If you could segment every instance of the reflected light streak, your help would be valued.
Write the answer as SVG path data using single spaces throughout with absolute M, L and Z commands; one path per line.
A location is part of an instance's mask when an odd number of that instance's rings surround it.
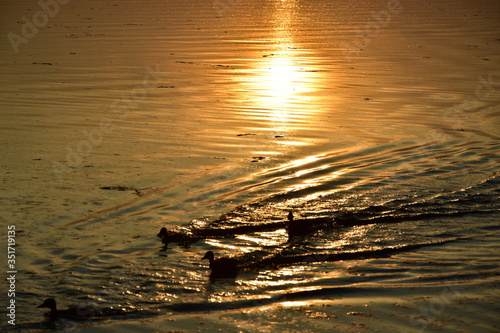
M 283 305 L 281 306 L 288 307 L 303 306 L 307 306 L 308 304 L 307 302 L 303 301 L 286 301 L 279 304 Z
M 293 192 L 313 187 L 317 187 L 321 184 L 330 183 L 335 179 L 349 172 L 349 168 L 331 173 L 326 176 L 319 177 L 305 180 L 300 184 L 294 185 L 287 188 L 287 191 Z M 314 193 L 303 197 L 302 200 L 306 201 L 310 201 L 323 196 L 330 195 L 339 191 L 341 188 L 340 188 L 334 188 L 322 191 L 317 191 Z M 296 178 L 297 177 L 301 176 L 320 170 L 326 169 L 330 166 L 323 166 L 314 168 L 295 173 Z
M 225 243 L 222 242 L 216 239 L 207 239 L 206 242 L 207 244 L 212 246 L 230 250 L 237 251 L 241 250 L 241 247 L 240 247 L 236 245 L 232 245 Z
M 249 86 L 246 91 L 254 95 L 250 97 L 254 104 L 251 109 L 258 110 L 263 114 L 261 119 L 270 122 L 269 127 L 278 132 L 287 132 L 291 123 L 303 121 L 310 116 L 311 110 L 307 108 L 309 101 L 305 100 L 306 96 L 310 96 L 315 86 L 314 82 L 317 72 L 304 70 L 307 65 L 304 60 L 304 50 L 297 50 L 293 38 L 293 23 L 298 15 L 298 5 L 296 0 L 278 1 L 271 21 L 275 22 L 269 53 L 262 55 L 262 59 L 255 62 L 255 66 L 245 84 Z
M 256 70 L 257 74 L 255 81 L 259 86 L 252 89 L 257 95 L 254 101 L 259 109 L 265 112 L 268 121 L 271 121 L 275 130 L 282 132 L 286 131 L 288 123 L 297 122 L 303 119 L 308 115 L 304 113 L 306 101 L 304 101 L 302 96 L 312 91 L 311 85 L 311 73 L 305 72 L 301 70 L 294 58 L 300 57 L 294 50 L 288 50 L 275 55 L 260 64 L 260 68 Z M 281 47 L 289 48 L 282 43 Z
M 348 246 L 352 244 L 357 242 L 357 240 L 365 238 L 367 233 L 372 229 L 374 228 L 374 225 L 362 225 L 360 226 L 354 226 L 349 230 L 339 235 L 339 242 L 340 246 Z
M 283 243 L 288 237 L 285 229 L 279 229 L 278 231 L 265 233 L 260 233 L 256 236 L 240 235 L 236 238 L 246 241 L 250 243 L 254 243 L 259 246 L 276 246 Z
M 255 281 L 250 284 L 255 285 L 259 287 L 271 286 L 275 287 L 277 286 L 281 286 L 293 284 L 298 284 L 303 281 L 298 279 L 296 280 L 281 280 L 271 281 L 267 280 L 263 281 Z

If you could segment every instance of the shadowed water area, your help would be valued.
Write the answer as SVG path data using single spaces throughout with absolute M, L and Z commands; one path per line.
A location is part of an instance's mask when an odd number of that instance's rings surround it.
M 1 181 L 2 233 L 7 239 L 7 226 L 15 225 L 16 326 L 8 325 L 5 315 L 1 324 L 14 331 L 145 332 L 181 331 L 206 332 L 347 332 L 496 331 L 499 327 L 499 218 L 500 6 L 490 1 L 314 1 L 310 0 L 172 1 L 74 1 L 54 7 L 45 24 L 27 37 L 26 25 L 43 9 L 34 1 L 8 1 L 2 4 L 2 66 Z M 209 249 L 219 257 L 237 257 L 241 268 L 235 278 L 211 279 L 207 260 L 200 260 Z M 61 308 L 73 305 L 92 308 L 83 318 L 47 320 L 37 306 L 53 296 Z M 289 211 L 304 232 L 293 238 L 287 233 Z M 156 235 L 164 225 L 169 231 L 169 244 L 166 248 Z M 10 32 L 23 37 L 25 42 L 13 44 Z

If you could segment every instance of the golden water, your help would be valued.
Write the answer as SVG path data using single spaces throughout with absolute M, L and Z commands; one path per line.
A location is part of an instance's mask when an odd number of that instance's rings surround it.
M 489 2 L 435 1 L 423 4 L 410 1 L 250 1 L 214 2 L 190 1 L 69 2 L 35 35 L 15 51 L 8 40 L 1 45 L 3 72 L 2 81 L 2 225 L 16 225 L 18 325 L 19 329 L 76 328 L 84 331 L 169 330 L 279 331 L 297 329 L 320 331 L 354 331 L 350 312 L 364 310 L 368 315 L 358 320 L 373 329 L 382 324 L 369 316 L 379 312 L 390 318 L 387 331 L 457 327 L 441 321 L 454 314 L 451 300 L 438 317 L 414 319 L 413 313 L 426 304 L 417 297 L 439 293 L 449 280 L 465 286 L 461 292 L 482 294 L 486 302 L 460 316 L 471 322 L 498 294 L 498 248 L 498 141 L 500 88 L 498 6 Z M 174 244 L 163 253 L 156 235 L 160 227 L 213 228 L 212 220 L 231 212 L 232 219 L 216 225 L 221 229 L 244 225 L 255 226 L 257 231 L 229 238 L 200 240 L 187 249 Z M 123 309 L 124 315 L 104 321 L 44 323 L 37 305 L 50 296 L 64 305 L 83 303 L 102 308 Z M 284 228 L 258 231 L 266 223 L 281 223 L 290 209 L 303 218 L 337 218 L 344 213 L 355 214 L 359 225 L 326 228 L 289 245 Z M 236 280 L 209 284 L 206 264 L 199 260 L 209 248 L 219 256 L 252 255 L 270 264 L 240 274 Z M 26 1 L 3 4 L 2 34 L 21 33 L 23 25 L 42 9 L 35 3 Z M 196 316 L 200 313 L 211 313 L 197 318 L 207 326 L 197 326 L 179 315 Z M 494 326 L 495 320 L 484 314 L 481 323 Z M 390 258 L 380 259 L 377 251 L 386 251 Z M 121 185 L 126 191 L 102 190 Z

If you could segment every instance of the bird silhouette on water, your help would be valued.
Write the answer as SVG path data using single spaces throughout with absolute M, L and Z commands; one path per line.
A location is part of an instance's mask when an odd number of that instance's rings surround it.
M 219 277 L 224 278 L 231 278 L 236 277 L 238 272 L 240 268 L 240 263 L 238 259 L 232 258 L 221 258 L 215 259 L 213 251 L 207 251 L 202 259 L 209 259 L 209 266 L 212 270 L 210 276 L 211 278 L 215 278 Z
M 50 310 L 48 316 L 52 319 L 60 318 L 77 319 L 81 320 L 90 319 L 97 315 L 96 311 L 90 308 L 76 307 L 72 307 L 65 309 L 57 309 L 56 301 L 52 298 L 47 299 L 40 305 L 36 308 L 49 308 Z

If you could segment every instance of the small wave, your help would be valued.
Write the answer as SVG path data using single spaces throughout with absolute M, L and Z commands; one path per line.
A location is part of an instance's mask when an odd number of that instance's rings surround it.
M 275 254 L 269 257 L 262 259 L 250 266 L 252 267 L 278 267 L 288 265 L 307 263 L 328 262 L 351 260 L 372 259 L 386 257 L 403 252 L 412 251 L 423 247 L 430 246 L 440 245 L 465 239 L 468 237 L 460 237 L 440 241 L 436 241 L 413 244 L 409 244 L 397 246 L 392 246 L 378 249 L 362 250 L 353 252 L 331 253 L 326 252 L 310 254 Z

